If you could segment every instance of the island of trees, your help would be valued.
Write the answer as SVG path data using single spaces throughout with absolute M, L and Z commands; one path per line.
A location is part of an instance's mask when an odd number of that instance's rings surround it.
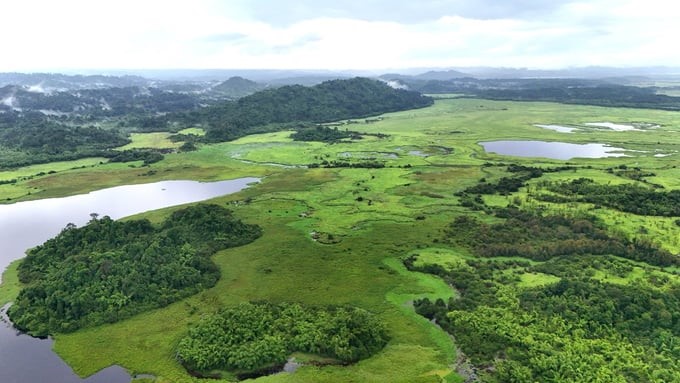
M 369 357 L 382 349 L 389 339 L 383 325 L 375 316 L 364 310 L 353 307 L 315 307 L 292 303 L 275 304 L 263 302 L 241 304 L 204 317 L 188 331 L 188 335 L 180 341 L 177 350 L 177 357 L 190 371 L 207 372 L 215 370 L 226 370 L 238 373 L 250 373 L 269 370 L 274 366 L 281 367 L 292 352 L 310 353 L 332 358 L 338 363 L 350 363 Z
M 176 211 L 158 227 L 145 220 L 115 221 L 106 216 L 100 218 L 96 216 L 84 227 L 67 226 L 58 236 L 31 250 L 19 267 L 19 279 L 25 285 L 9 311 L 9 315 L 17 328 L 36 336 L 44 336 L 58 332 L 69 332 L 84 327 L 114 322 L 153 308 L 161 307 L 214 285 L 219 278 L 219 270 L 209 257 L 219 250 L 248 243 L 261 236 L 261 229 L 255 225 L 246 224 L 232 216 L 229 210 L 215 204 L 200 204 Z

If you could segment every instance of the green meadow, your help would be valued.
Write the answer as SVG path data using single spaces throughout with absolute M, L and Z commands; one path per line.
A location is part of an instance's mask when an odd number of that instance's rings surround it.
M 156 132 L 152 133 L 130 133 L 130 143 L 119 148 L 119 150 L 124 150 L 144 148 L 171 149 L 175 149 L 179 147 L 181 143 L 171 141 L 169 138 L 172 133 L 162 132 Z
M 54 349 L 80 375 L 87 376 L 116 363 L 135 373 L 154 374 L 157 382 L 196 382 L 175 359 L 175 347 L 192 323 L 196 323 L 202 314 L 247 301 L 298 302 L 317 305 L 348 304 L 374 312 L 385 324 L 391 339 L 382 351 L 368 359 L 346 366 L 304 366 L 295 372 L 260 377 L 257 382 L 460 382 L 457 347 L 451 336 L 413 310 L 414 299 L 455 299 L 459 293 L 436 276 L 406 270 L 401 260 L 416 253 L 418 265 L 436 264 L 448 268 L 458 268 L 477 257 L 466 249 L 439 242 L 443 232 L 457 215 L 474 215 L 487 222 L 497 219 L 462 206 L 457 193 L 485 178 L 492 181 L 504 177 L 504 167 L 483 164 L 517 164 L 546 167 L 573 165 L 574 170 L 544 174 L 513 194 L 483 196 L 488 207 L 514 204 L 543 211 L 568 212 L 582 211 L 594 215 L 613 230 L 632 239 L 643 235 L 674 254 L 680 252 L 680 227 L 672 217 L 642 216 L 584 203 L 550 203 L 536 200 L 542 182 L 589 177 L 602 184 L 643 183 L 607 171 L 618 166 L 637 167 L 654 174 L 643 179 L 671 190 L 680 187 L 680 120 L 677 113 L 653 110 L 566 105 L 540 102 L 498 102 L 474 99 L 439 98 L 432 107 L 387 114 L 379 121 L 350 124 L 346 128 L 359 132 L 387 134 L 384 139 L 373 136 L 330 144 L 292 141 L 289 131 L 252 135 L 226 143 L 198 145 L 198 151 L 168 154 L 163 161 L 145 167 L 140 163 L 112 164 L 98 158 L 33 166 L 0 173 L 0 180 L 17 179 L 14 183 L 0 185 L 0 200 L 5 203 L 77 194 L 111 186 L 173 179 L 218 180 L 248 176 L 263 177 L 262 182 L 241 192 L 211 201 L 229 207 L 241 220 L 262 226 L 264 235 L 251 244 L 218 252 L 214 258 L 222 273 L 216 286 L 183 300 L 117 323 L 56 335 Z M 546 158 L 510 157 L 485 152 L 478 142 L 494 140 L 533 140 L 607 144 L 625 149 L 625 157 L 560 161 Z M 593 278 L 621 284 L 662 276 L 680 283 L 675 269 L 634 264 L 631 271 L 623 276 L 598 269 Z M 646 131 L 611 131 L 585 128 L 572 133 L 561 133 L 533 126 L 537 124 L 580 126 L 588 122 L 647 123 L 660 126 Z M 169 133 L 133 134 L 132 143 L 123 148 L 176 148 L 182 144 L 168 140 Z M 518 289 L 554 284 L 560 277 L 517 268 L 505 272 L 519 276 Z M 16 264 L 5 272 L 0 290 L 0 301 L 5 302 L 17 295 Z M 381 161 L 385 168 L 306 168 L 326 160 L 360 164 L 366 161 Z M 176 207 L 142 214 L 157 223 L 170 214 Z M 202 134 L 199 129 L 191 129 L 183 134 Z

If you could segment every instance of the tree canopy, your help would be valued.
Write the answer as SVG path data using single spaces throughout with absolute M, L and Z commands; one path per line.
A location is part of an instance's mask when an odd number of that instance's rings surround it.
M 196 371 L 207 371 L 215 369 L 247 371 L 252 371 L 284 363 L 291 352 L 303 352 L 332 357 L 342 362 L 353 362 L 369 357 L 382 349 L 389 340 L 384 327 L 378 319 L 367 311 L 353 307 L 315 307 L 292 303 L 275 304 L 264 302 L 244 303 L 234 307 L 224 309 L 217 313 L 204 316 L 201 321 L 189 329 L 188 335 L 181 340 L 177 349 L 177 357 L 188 369 Z
M 261 130 L 281 130 L 280 124 L 296 122 L 308 122 L 319 123 L 371 116 L 395 111 L 432 106 L 433 100 L 417 92 L 395 89 L 380 81 L 363 78 L 354 78 L 346 80 L 331 80 L 312 87 L 297 85 L 285 86 L 273 89 L 266 89 L 235 101 L 209 107 L 187 116 L 195 122 L 207 122 L 208 128 L 206 138 L 212 141 L 232 140 L 241 136 Z

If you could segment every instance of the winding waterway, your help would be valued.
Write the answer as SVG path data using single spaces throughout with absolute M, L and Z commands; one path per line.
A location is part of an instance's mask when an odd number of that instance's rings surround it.
M 252 183 L 259 182 L 259 178 L 242 178 L 232 180 L 206 183 L 191 181 L 165 181 L 146 184 L 115 187 L 75 196 L 29 201 L 0 206 L 0 270 L 4 271 L 11 262 L 24 256 L 26 250 L 42 243 L 57 234 L 69 223 L 81 226 L 91 219 L 90 214 L 107 215 L 115 219 L 161 208 L 205 200 L 240 191 Z M 23 383 L 46 382 L 71 383 L 128 383 L 132 378 L 123 367 L 111 366 L 86 379 L 79 378 L 65 362 L 52 351 L 52 340 L 32 338 L 13 329 L 7 318 L 4 306 L 0 312 L 0 383 Z

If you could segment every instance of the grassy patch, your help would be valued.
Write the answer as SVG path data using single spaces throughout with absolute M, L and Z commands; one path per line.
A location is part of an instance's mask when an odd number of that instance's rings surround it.
M 204 136 L 205 134 L 205 130 L 200 128 L 194 127 L 192 128 L 188 128 L 178 131 L 178 134 L 193 135 L 200 136 Z
M 0 181 L 40 176 L 47 174 L 53 174 L 58 172 L 62 172 L 67 170 L 92 167 L 106 161 L 106 158 L 88 158 L 84 159 L 69 161 L 54 162 L 23 167 L 10 170 L 0 171 Z
M 468 252 L 463 249 L 454 250 L 445 248 L 428 248 L 415 251 L 413 254 L 418 256 L 413 264 L 418 267 L 431 264 L 443 266 L 445 269 L 449 270 L 461 267 L 466 265 L 465 258 L 469 256 Z
M 7 303 L 11 302 L 15 299 L 19 292 L 22 286 L 18 279 L 17 270 L 20 260 L 12 262 L 2 274 L 2 282 L 0 285 L 0 306 L 3 306 Z
M 526 288 L 533 287 L 542 286 L 558 282 L 561 278 L 554 276 L 550 275 L 541 273 L 524 273 L 520 275 L 520 281 L 516 286 L 523 288 L 528 287 Z
M 125 150 L 141 148 L 164 149 L 175 149 L 180 147 L 182 142 L 173 142 L 168 138 L 173 134 L 165 132 L 155 132 L 151 133 L 131 133 L 130 138 L 132 142 L 117 149 L 119 150 Z

